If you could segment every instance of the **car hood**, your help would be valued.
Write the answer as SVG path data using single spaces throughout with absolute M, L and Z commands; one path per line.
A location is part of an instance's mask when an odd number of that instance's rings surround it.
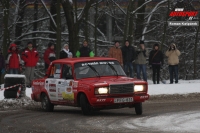
M 83 79 L 79 81 L 81 82 L 89 85 L 93 85 L 97 87 L 100 86 L 109 86 L 111 84 L 127 84 L 131 83 L 138 84 L 147 84 L 147 82 L 145 81 L 134 78 L 124 77 L 116 77 L 118 78 L 114 77 L 102 77 L 98 78 L 98 77 L 94 79 Z

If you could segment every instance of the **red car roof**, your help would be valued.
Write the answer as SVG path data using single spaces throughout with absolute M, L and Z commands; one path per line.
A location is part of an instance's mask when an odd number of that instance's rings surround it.
M 95 61 L 102 61 L 103 60 L 104 61 L 109 60 L 107 61 L 111 60 L 115 60 L 118 61 L 114 58 L 104 57 L 82 57 L 78 58 L 72 58 L 58 59 L 52 62 L 55 63 L 62 63 L 60 62 L 64 63 L 68 63 L 73 64 L 79 62 Z

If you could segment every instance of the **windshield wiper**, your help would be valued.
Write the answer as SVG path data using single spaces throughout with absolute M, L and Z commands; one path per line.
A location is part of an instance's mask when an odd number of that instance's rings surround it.
M 89 65 L 88 65 L 97 75 L 100 79 L 100 75 L 93 66 Z
M 116 74 L 118 78 L 118 74 L 116 70 L 113 66 L 113 64 L 112 66 L 109 62 L 108 64 L 112 70 L 116 73 Z

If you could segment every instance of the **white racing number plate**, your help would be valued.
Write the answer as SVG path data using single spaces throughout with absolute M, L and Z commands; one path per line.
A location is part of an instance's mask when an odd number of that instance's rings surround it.
M 124 98 L 114 98 L 114 103 L 120 103 L 133 102 L 133 97 L 128 97 Z

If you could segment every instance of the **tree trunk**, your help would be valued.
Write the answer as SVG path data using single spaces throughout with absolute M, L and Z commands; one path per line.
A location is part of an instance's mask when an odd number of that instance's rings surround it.
M 98 12 L 98 1 L 96 1 L 95 12 L 95 29 L 94 30 L 96 31 L 94 31 L 95 45 L 95 54 L 97 57 L 97 26 Z
M 198 36 L 200 30 L 200 26 L 198 26 L 195 40 L 194 53 L 193 64 L 194 70 L 193 75 L 193 79 L 196 79 L 197 73 L 197 53 L 199 38 L 198 39 L 199 34 Z M 199 22 L 200 24 L 200 20 L 199 18 Z
M 85 16 L 86 13 L 87 15 L 91 6 L 95 1 L 96 0 L 92 0 L 88 1 L 83 10 L 82 13 L 78 19 L 77 16 L 73 16 L 76 15 L 76 10 L 74 15 L 73 4 L 71 3 L 67 0 L 68 1 L 64 0 L 66 1 L 62 1 L 62 5 L 65 16 L 67 22 L 69 37 L 69 47 L 72 51 L 74 55 L 79 48 L 79 39 L 78 35 L 79 31 L 79 26 L 82 21 L 84 16 Z M 74 18 L 76 18 L 76 22 L 74 22 Z
M 18 23 L 16 25 L 15 32 L 15 36 L 16 38 L 22 35 L 23 30 L 22 26 L 23 28 L 23 22 L 22 22 L 24 18 L 24 14 L 26 1 L 24 0 L 20 0 L 19 3 L 18 15 L 17 19 L 16 19 Z M 15 43 L 18 45 L 22 44 L 20 43 L 22 42 L 18 40 L 17 39 Z
M 166 34 L 167 30 L 167 23 L 169 16 L 170 5 L 170 1 L 168 0 L 168 7 L 167 11 L 168 9 L 166 16 L 166 20 L 164 24 L 163 35 L 161 44 L 160 49 L 162 50 L 163 45 L 165 41 L 165 39 L 167 32 Z
M 53 16 L 53 20 L 51 18 L 50 21 L 50 29 L 49 30 L 54 32 L 58 31 L 57 30 L 55 23 L 52 21 L 54 20 L 56 23 L 57 17 L 56 12 L 57 14 L 57 9 L 56 4 L 57 0 L 51 0 L 50 11 L 51 15 Z M 50 38 L 56 39 L 56 34 L 50 34 L 49 37 Z
M 38 0 L 35 0 L 34 5 L 34 21 L 36 21 L 38 18 Z M 36 33 L 34 33 L 32 34 L 33 40 L 33 44 L 35 47 L 37 42 L 36 39 L 33 38 L 37 37 Z M 37 31 L 38 23 L 36 22 L 34 22 L 33 25 L 33 31 Z
M 56 7 L 57 15 L 56 19 L 57 17 L 56 21 L 57 27 L 57 29 L 56 40 L 57 38 L 56 43 L 56 54 L 57 58 L 59 58 L 59 54 L 61 49 L 61 15 L 60 10 L 61 12 L 60 7 L 60 0 L 57 0 Z
M 135 37 L 136 40 L 141 39 L 143 33 L 144 21 L 144 16 L 146 5 L 145 5 L 136 12 L 138 12 L 136 20 L 136 24 Z M 146 2 L 144 1 L 146 0 L 138 0 L 138 3 L 137 7 L 139 7 Z
M 10 39 L 8 27 L 9 13 L 9 6 L 10 8 L 9 3 L 9 1 L 7 0 L 1 0 L 1 1 L 3 8 L 3 40 L 2 44 L 3 48 L 3 55 L 5 56 L 6 54 L 10 43 Z
M 128 39 L 131 46 L 133 39 L 134 22 L 133 24 L 134 16 L 132 15 L 130 15 L 129 22 L 129 26 L 128 31 L 129 29 L 128 34 Z M 129 3 L 130 8 L 129 6 L 129 12 L 132 12 L 134 9 L 134 1 L 131 0 Z

